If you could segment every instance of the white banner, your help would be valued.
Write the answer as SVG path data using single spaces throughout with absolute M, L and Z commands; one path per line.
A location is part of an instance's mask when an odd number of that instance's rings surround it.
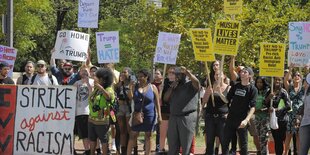
M 69 155 L 73 154 L 73 143 L 74 137 L 73 132 L 75 117 L 76 88 L 71 86 L 25 86 L 19 85 L 17 92 L 15 124 L 14 139 L 14 146 L 13 155 L 30 155 L 53 154 L 60 154 Z
M 96 39 L 97 51 L 98 63 L 118 63 L 119 61 L 120 48 L 119 47 L 119 32 L 117 31 L 111 31 L 109 32 L 96 32 Z
M 99 0 L 79 0 L 79 4 L 78 21 L 78 27 L 91 28 L 98 28 L 98 23 L 99 5 Z
M 176 64 L 177 55 L 178 53 L 178 49 L 180 44 L 181 34 L 168 33 L 164 32 L 159 32 L 156 50 L 154 58 L 154 62 L 168 64 Z
M 288 62 L 289 64 L 294 63 L 296 68 L 297 67 L 301 67 L 310 66 L 310 22 L 290 22 L 289 25 L 289 45 L 288 58 Z
M 52 56 L 56 59 L 64 59 L 76 61 L 86 61 L 88 56 L 87 51 L 88 51 L 89 41 L 89 34 L 74 31 L 64 30 L 62 31 L 58 31 L 55 47 L 55 52 Z
M 14 65 L 16 59 L 17 53 L 17 49 L 1 45 L 0 46 L 0 62 L 4 62 L 8 63 L 10 67 L 10 72 L 9 70 L 8 76 L 12 78 L 13 73 Z

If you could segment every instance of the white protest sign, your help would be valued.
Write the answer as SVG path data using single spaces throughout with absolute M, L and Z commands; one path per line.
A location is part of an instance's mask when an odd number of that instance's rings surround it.
M 53 53 L 53 58 L 58 59 L 64 59 L 76 61 L 86 61 L 88 56 L 87 51 L 88 51 L 89 41 L 89 34 L 73 31 L 66 30 L 62 31 L 58 31 L 55 47 L 55 53 Z
M 29 155 L 52 154 L 73 154 L 73 144 L 74 136 L 73 131 L 75 119 L 75 114 L 76 88 L 71 86 L 24 86 L 20 85 L 17 87 L 16 108 L 14 139 L 14 155 Z
M 99 0 L 79 0 L 79 4 L 78 21 L 78 27 L 91 28 L 98 28 L 98 24 L 99 6 Z
M 119 55 L 120 51 L 119 44 L 119 32 L 117 31 L 112 31 L 108 32 L 96 32 L 96 39 L 97 51 L 98 63 L 118 63 L 119 61 Z
M 10 67 L 10 72 L 9 70 L 8 76 L 12 78 L 13 73 L 14 65 L 16 58 L 17 53 L 17 49 L 1 45 L 0 46 L 0 62 L 4 62 L 8 63 Z
M 288 62 L 289 64 L 293 63 L 296 67 L 301 67 L 310 66 L 310 22 L 290 22 L 289 25 L 289 45 L 288 58 Z
M 159 32 L 156 50 L 154 60 L 154 62 L 168 64 L 176 64 L 177 55 L 178 53 L 178 49 L 180 44 L 181 34 L 168 33 L 164 32 Z

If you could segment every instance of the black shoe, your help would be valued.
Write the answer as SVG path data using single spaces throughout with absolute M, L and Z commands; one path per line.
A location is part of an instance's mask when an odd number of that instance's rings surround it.
M 78 155 L 75 149 L 74 151 L 74 155 Z
M 90 155 L 90 150 L 86 150 L 83 154 L 84 155 Z
M 102 155 L 101 150 L 99 147 L 97 150 L 96 148 L 97 155 Z
M 134 155 L 138 155 L 138 147 L 136 147 L 138 146 L 134 147 Z
M 230 150 L 229 153 L 231 155 L 236 155 L 236 151 L 232 150 Z
M 217 146 L 215 149 L 215 155 L 218 155 L 219 149 Z

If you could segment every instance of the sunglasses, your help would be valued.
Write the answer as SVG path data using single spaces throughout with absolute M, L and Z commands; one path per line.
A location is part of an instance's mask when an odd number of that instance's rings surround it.
M 43 65 L 37 65 L 38 68 L 43 68 L 45 66 Z
M 69 71 L 73 68 L 63 68 L 63 70 L 68 71 Z
M 298 77 L 302 76 L 299 74 L 295 74 L 294 77 L 298 76 Z

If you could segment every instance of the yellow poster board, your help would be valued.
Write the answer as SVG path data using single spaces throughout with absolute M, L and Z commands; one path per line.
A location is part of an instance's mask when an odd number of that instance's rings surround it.
M 224 13 L 227 14 L 233 15 L 237 14 L 241 14 L 242 12 L 242 7 L 243 1 L 241 0 L 224 0 Z
M 219 20 L 217 20 L 216 23 L 216 27 L 214 37 L 214 52 L 218 54 L 227 55 L 237 55 L 237 52 L 239 44 L 239 38 L 240 34 L 241 22 L 237 21 Z
M 273 43 L 261 43 L 260 48 L 260 67 L 259 74 L 260 76 L 279 77 L 283 77 L 284 75 L 284 71 L 285 51 L 285 44 Z
M 215 61 L 215 58 L 213 50 L 212 39 L 211 29 L 190 29 L 191 39 L 192 37 L 192 42 L 194 50 L 195 60 L 200 61 Z

